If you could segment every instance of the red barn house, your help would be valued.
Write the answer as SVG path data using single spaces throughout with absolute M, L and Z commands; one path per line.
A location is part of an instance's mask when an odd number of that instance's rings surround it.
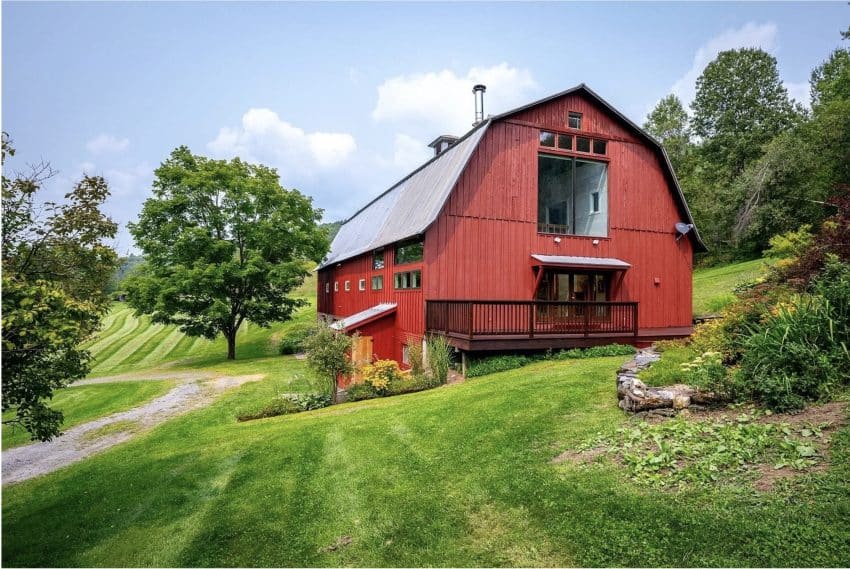
M 358 347 L 359 357 L 395 360 L 405 365 L 408 346 L 429 334 L 442 334 L 461 352 L 563 348 L 617 342 L 640 345 L 659 339 L 688 336 L 692 331 L 692 255 L 705 250 L 667 156 L 659 143 L 583 84 L 500 115 L 481 120 L 461 138 L 441 136 L 432 143 L 435 156 L 361 209 L 343 224 L 318 272 L 318 312 L 347 332 L 359 331 L 364 343 Z M 483 87 L 476 86 L 476 118 L 483 117 Z

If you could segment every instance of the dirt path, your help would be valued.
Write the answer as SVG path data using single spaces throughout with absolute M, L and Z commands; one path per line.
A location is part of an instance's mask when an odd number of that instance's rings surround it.
M 24 480 L 54 471 L 128 440 L 141 431 L 145 431 L 173 417 L 210 404 L 219 395 L 225 391 L 251 381 L 257 381 L 263 378 L 263 374 L 242 376 L 220 376 L 213 379 L 209 375 L 194 373 L 177 377 L 173 374 L 157 379 L 176 379 L 184 381 L 164 395 L 138 407 L 104 417 L 70 428 L 62 435 L 49 442 L 36 443 L 10 449 L 2 452 L 2 484 L 7 484 Z M 96 378 L 75 383 L 75 385 L 131 380 L 122 378 Z M 158 378 L 136 376 L 133 380 Z

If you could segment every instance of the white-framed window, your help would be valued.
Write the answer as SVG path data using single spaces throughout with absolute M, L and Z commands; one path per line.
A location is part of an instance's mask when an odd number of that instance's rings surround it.
M 402 363 L 406 365 L 410 365 L 410 350 L 409 345 L 405 344 L 402 344 Z
M 338 292 L 339 290 L 339 283 L 340 282 L 336 281 L 334 283 L 334 292 Z
M 365 291 L 366 289 L 366 280 L 365 278 L 361 278 L 358 282 L 358 287 L 359 291 Z
M 372 290 L 382 290 L 383 288 L 383 277 L 384 276 L 381 275 L 377 276 L 373 276 L 371 280 Z
M 569 128 L 576 129 L 581 129 L 582 119 L 582 114 L 577 112 L 569 112 L 568 117 L 568 124 Z
M 351 290 L 351 285 L 349 280 L 346 280 L 344 283 L 344 290 L 347 292 Z

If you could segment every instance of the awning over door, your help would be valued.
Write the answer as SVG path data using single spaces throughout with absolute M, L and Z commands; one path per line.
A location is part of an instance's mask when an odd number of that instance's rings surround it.
M 330 325 L 331 328 L 345 332 L 349 332 L 369 323 L 389 315 L 395 312 L 397 308 L 397 303 L 382 303 L 375 306 L 349 316 L 337 321 Z
M 531 254 L 532 259 L 531 264 L 535 267 L 557 267 L 581 269 L 613 270 L 618 271 L 624 271 L 630 268 L 630 264 L 622 260 L 614 258 L 607 258 L 576 256 L 559 256 L 536 254 Z

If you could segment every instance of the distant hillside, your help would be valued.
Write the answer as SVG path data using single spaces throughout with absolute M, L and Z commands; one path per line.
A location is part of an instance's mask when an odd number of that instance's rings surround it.
M 737 285 L 754 279 L 763 274 L 769 263 L 762 259 L 758 259 L 716 267 L 695 270 L 693 274 L 693 315 L 700 315 L 718 312 L 734 299 L 733 292 Z
M 327 229 L 329 235 L 329 239 L 332 241 L 335 237 L 339 230 L 341 226 L 344 222 L 341 220 L 320 224 L 320 227 Z

